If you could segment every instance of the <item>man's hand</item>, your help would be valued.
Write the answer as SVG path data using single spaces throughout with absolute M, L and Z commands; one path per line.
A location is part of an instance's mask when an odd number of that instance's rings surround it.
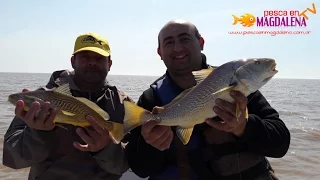
M 41 106 L 39 102 L 33 102 L 28 111 L 24 111 L 24 104 L 23 100 L 19 100 L 16 105 L 15 110 L 15 115 L 23 121 L 28 125 L 28 127 L 38 130 L 50 131 L 51 130 L 55 127 L 55 125 L 53 121 L 56 115 L 57 111 L 56 109 L 52 109 L 49 102 L 46 102 Z M 22 92 L 26 92 L 29 90 L 27 89 L 23 89 Z M 39 110 L 39 112 L 37 116 L 36 115 Z
M 214 121 L 211 119 L 207 119 L 206 122 L 211 126 L 219 130 L 232 133 L 239 137 L 241 137 L 243 134 L 246 127 L 247 120 L 245 116 L 246 116 L 246 113 L 247 99 L 243 94 L 237 91 L 231 91 L 231 96 L 235 99 L 235 103 L 233 104 L 230 103 L 226 101 L 217 98 L 216 105 L 213 109 L 217 116 L 221 118 L 223 122 L 218 122 Z M 238 102 L 241 113 L 240 117 L 237 118 L 236 113 L 236 106 Z
M 169 148 L 174 136 L 172 131 L 171 128 L 172 127 L 156 125 L 158 122 L 154 120 L 149 120 L 143 125 L 142 126 L 141 133 L 147 143 L 161 151 L 165 150 Z
M 80 144 L 79 142 L 75 142 L 73 143 L 74 147 L 82 151 L 98 152 L 99 151 L 106 147 L 110 142 L 111 139 L 108 130 L 100 126 L 96 120 L 93 117 L 89 116 L 87 118 L 88 122 L 92 125 L 92 128 L 87 128 L 81 129 L 83 128 L 77 128 L 76 132 L 86 144 L 87 145 Z M 87 133 L 84 132 L 86 131 Z

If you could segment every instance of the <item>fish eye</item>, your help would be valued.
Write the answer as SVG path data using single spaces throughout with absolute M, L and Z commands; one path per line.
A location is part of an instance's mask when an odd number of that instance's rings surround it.
M 253 17 L 250 17 L 250 21 L 253 21 Z
M 259 65 L 260 63 L 261 62 L 257 60 L 256 59 L 255 64 Z

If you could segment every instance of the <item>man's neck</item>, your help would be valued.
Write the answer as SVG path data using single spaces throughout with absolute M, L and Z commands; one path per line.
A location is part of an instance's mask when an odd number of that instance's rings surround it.
M 188 89 L 196 85 L 196 82 L 194 77 L 192 73 L 193 72 L 185 73 L 173 73 L 169 71 L 168 72 L 171 78 L 178 86 L 179 87 L 184 90 L 187 89 Z M 203 64 L 201 63 L 202 64 L 198 64 L 196 68 L 193 71 L 201 70 L 203 68 Z
M 179 74 L 179 75 L 172 73 L 169 72 L 170 76 L 171 79 L 175 82 L 177 86 L 184 90 L 187 89 L 188 89 L 194 86 L 195 84 L 196 86 L 196 82 L 193 75 L 191 74 L 193 73 L 187 74 L 183 74 L 185 75 Z

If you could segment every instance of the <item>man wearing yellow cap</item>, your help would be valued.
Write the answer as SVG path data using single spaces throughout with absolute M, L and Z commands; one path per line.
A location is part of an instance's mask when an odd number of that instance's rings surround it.
M 23 111 L 23 101 L 19 101 L 16 106 L 15 111 L 15 116 L 11 124 L 4 137 L 3 160 L 3 165 L 16 169 L 31 167 L 28 180 L 63 180 L 61 179 L 76 180 L 101 179 L 108 180 L 119 179 L 124 172 L 128 170 L 127 162 L 122 149 L 121 144 L 114 144 L 111 139 L 107 130 L 99 126 L 93 118 L 88 117 L 88 121 L 93 125 L 89 128 L 81 128 L 70 125 L 64 125 L 65 129 L 54 126 L 53 120 L 57 112 L 50 107 L 50 103 L 45 103 L 42 107 L 38 102 L 34 102 L 28 112 Z M 110 47 L 107 40 L 95 33 L 88 33 L 80 35 L 76 40 L 73 55 L 71 58 L 72 71 L 65 70 L 61 70 L 53 72 L 47 85 L 46 88 L 50 89 L 69 82 L 71 92 L 74 96 L 87 98 L 95 103 L 103 109 L 108 112 L 111 121 L 122 122 L 124 115 L 123 100 L 133 101 L 121 91 L 114 86 L 110 85 L 106 80 L 107 75 L 112 63 L 110 56 Z

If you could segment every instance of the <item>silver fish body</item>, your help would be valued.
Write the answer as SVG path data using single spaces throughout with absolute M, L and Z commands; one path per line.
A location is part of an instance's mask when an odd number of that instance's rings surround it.
M 244 59 L 228 62 L 214 69 L 206 69 L 193 72 L 197 85 L 181 93 L 181 94 L 168 104 L 162 107 L 153 110 L 160 112 L 156 114 L 148 112 L 142 108 L 136 106 L 128 102 L 124 102 L 126 113 L 124 124 L 124 132 L 126 133 L 132 129 L 142 124 L 149 119 L 156 119 L 160 120 L 159 125 L 168 126 L 177 126 L 177 135 L 184 144 L 188 143 L 193 130 L 194 125 L 202 123 L 208 118 L 212 118 L 216 116 L 213 110 L 217 98 L 233 103 L 234 99 L 230 95 L 230 90 L 238 90 L 246 96 L 256 91 L 267 83 L 277 72 L 275 69 L 275 60 L 267 58 L 259 58 L 255 59 Z M 239 111 L 238 109 L 237 116 Z

